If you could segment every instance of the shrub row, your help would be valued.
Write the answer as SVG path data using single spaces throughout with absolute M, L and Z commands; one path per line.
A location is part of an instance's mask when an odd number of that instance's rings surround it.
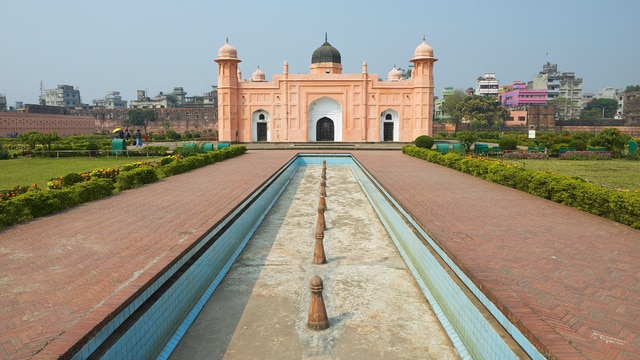
M 15 224 L 46 215 L 78 205 L 105 197 L 119 191 L 133 188 L 156 181 L 161 178 L 181 173 L 246 153 L 246 145 L 236 145 L 220 150 L 183 158 L 179 157 L 162 164 L 165 159 L 157 164 L 134 164 L 122 167 L 115 177 L 90 177 L 87 181 L 81 173 L 79 177 L 68 175 L 62 179 L 68 179 L 64 186 L 55 190 L 50 189 L 44 190 L 35 188 L 4 201 L 0 201 L 0 229 Z
M 403 148 L 403 153 L 460 171 L 499 184 L 527 192 L 531 194 L 630 226 L 640 230 L 640 195 L 633 193 L 608 189 L 588 182 L 580 178 L 564 176 L 551 172 L 539 172 L 529 171 L 519 167 L 505 163 L 471 156 L 465 156 L 455 153 L 448 153 L 444 156 L 439 152 L 408 145 Z

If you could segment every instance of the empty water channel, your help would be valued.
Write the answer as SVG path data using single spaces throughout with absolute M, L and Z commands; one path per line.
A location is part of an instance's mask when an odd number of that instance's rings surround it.
M 357 358 L 494 359 L 543 358 L 525 338 L 484 296 L 435 243 L 350 155 L 330 154 L 303 154 L 292 159 L 189 252 L 90 340 L 77 354 L 76 358 L 136 359 L 145 358 L 173 359 L 196 358 Z M 324 240 L 327 264 L 315 266 L 312 262 L 322 160 L 327 163 L 327 227 Z M 324 295 L 330 326 L 327 330 L 315 331 L 306 327 L 309 304 L 309 280 L 314 274 L 324 278 Z

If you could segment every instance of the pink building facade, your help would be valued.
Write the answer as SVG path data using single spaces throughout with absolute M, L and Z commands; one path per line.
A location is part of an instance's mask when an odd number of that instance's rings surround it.
M 547 101 L 547 89 L 527 89 L 525 84 L 521 82 L 514 82 L 512 86 L 512 90 L 501 94 L 501 101 L 502 105 L 510 109 L 512 109 L 520 106 L 533 105 L 545 105 Z
M 379 81 L 377 75 L 368 73 L 367 64 L 363 61 L 361 74 L 343 74 L 340 52 L 326 41 L 313 54 L 309 74 L 289 74 L 287 61 L 283 65 L 283 73 L 274 75 L 268 82 L 260 69 L 256 69 L 249 80 L 242 80 L 237 52 L 228 42 L 221 47 L 215 60 L 218 65 L 218 125 L 220 141 L 259 142 L 379 142 L 383 141 L 410 142 L 420 135 L 431 135 L 433 118 L 433 102 L 434 96 L 433 65 L 437 60 L 433 55 L 433 49 L 423 40 L 414 51 L 414 56 L 409 60 L 415 65 L 410 79 L 402 79 L 401 71 L 394 67 L 389 73 L 386 81 Z

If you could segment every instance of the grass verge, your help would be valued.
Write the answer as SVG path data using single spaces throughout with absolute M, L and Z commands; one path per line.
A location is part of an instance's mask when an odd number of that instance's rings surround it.
M 523 166 L 528 170 L 535 171 L 550 171 L 560 174 L 572 177 L 579 177 L 595 184 L 614 189 L 620 189 L 633 191 L 640 190 L 640 161 L 633 161 L 621 159 L 605 160 L 560 160 L 552 158 L 548 160 L 508 160 L 506 162 Z
M 13 188 L 17 185 L 26 186 L 37 184 L 39 188 L 46 188 L 48 180 L 72 173 L 88 172 L 97 168 L 116 168 L 122 165 L 142 161 L 160 160 L 163 157 L 76 157 L 54 158 L 44 158 L 36 157 L 34 158 L 22 158 L 3 160 L 0 161 L 0 190 L 5 190 Z

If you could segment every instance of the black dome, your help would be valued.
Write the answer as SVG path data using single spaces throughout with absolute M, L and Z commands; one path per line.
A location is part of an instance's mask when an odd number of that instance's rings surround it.
M 341 64 L 341 56 L 338 50 L 328 43 L 325 34 L 325 42 L 318 48 L 313 52 L 312 57 L 312 64 L 321 63 L 332 63 Z

